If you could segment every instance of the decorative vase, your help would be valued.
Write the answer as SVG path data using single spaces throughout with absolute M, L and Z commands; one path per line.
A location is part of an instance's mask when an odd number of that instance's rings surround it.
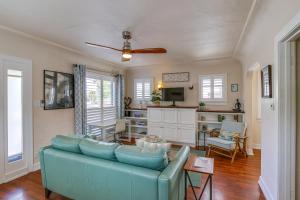
M 159 106 L 160 105 L 160 101 L 156 101 L 152 102 L 155 103 L 153 104 Z
M 205 106 L 199 106 L 200 111 L 205 111 Z

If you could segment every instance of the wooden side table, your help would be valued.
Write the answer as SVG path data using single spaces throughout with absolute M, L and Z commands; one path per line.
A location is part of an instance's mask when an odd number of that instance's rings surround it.
M 195 161 L 199 157 L 193 154 L 192 153 L 184 166 L 185 176 L 185 200 L 187 197 L 187 180 L 188 180 L 191 186 L 194 196 L 196 200 L 199 199 L 200 200 L 205 190 L 208 183 L 209 181 L 210 193 L 210 200 L 212 200 L 212 177 L 214 173 L 214 159 L 212 158 L 204 158 L 208 160 L 205 166 L 206 167 L 195 167 Z M 188 172 L 195 172 L 201 174 L 207 174 L 208 176 L 203 187 L 199 197 L 198 199 L 195 191 L 195 190 Z

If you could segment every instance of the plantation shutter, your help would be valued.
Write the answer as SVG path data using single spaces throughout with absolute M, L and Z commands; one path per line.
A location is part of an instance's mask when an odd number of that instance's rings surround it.
M 153 87 L 153 81 L 150 79 L 135 79 L 134 82 L 134 94 L 135 100 L 146 101 L 150 100 L 151 99 L 151 95 Z
M 96 72 L 91 72 L 87 72 L 86 85 L 86 95 L 87 117 L 87 124 L 96 124 L 104 121 L 117 119 L 116 118 L 115 92 L 115 82 L 114 77 L 106 75 L 102 75 Z M 94 127 L 90 132 L 90 134 L 96 134 L 100 133 L 100 129 Z

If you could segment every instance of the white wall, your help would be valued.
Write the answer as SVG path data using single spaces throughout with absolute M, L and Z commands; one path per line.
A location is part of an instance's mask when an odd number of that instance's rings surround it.
M 257 3 L 252 20 L 251 20 L 237 57 L 241 60 L 244 70 L 244 75 L 245 79 L 244 86 L 244 92 L 246 100 L 250 88 L 246 86 L 252 83 L 246 78 L 248 69 L 255 63 L 260 63 L 261 65 L 265 65 L 269 64 L 273 65 L 274 61 L 274 37 L 281 29 L 300 9 L 300 0 L 259 0 Z M 278 185 L 277 173 L 278 171 L 278 163 L 277 154 L 278 150 L 277 139 L 277 134 L 275 112 L 270 107 L 274 100 L 275 99 L 270 99 L 266 100 L 262 100 L 262 125 L 261 123 L 262 136 L 261 140 L 262 146 L 261 183 L 263 183 L 265 194 L 269 199 L 278 199 L 277 191 L 279 190 Z M 252 109 L 251 107 L 247 109 Z
M 106 70 L 118 70 L 118 69 L 72 52 L 50 45 L 38 41 L 4 30 L 0 29 L 0 54 L 8 55 L 32 60 L 33 64 L 33 125 L 34 147 L 34 161 L 38 162 L 37 154 L 40 148 L 41 147 L 49 144 L 51 138 L 57 134 L 66 134 L 74 132 L 74 109 L 68 109 L 50 110 L 46 111 L 42 108 L 38 106 L 39 101 L 43 99 L 43 71 L 45 69 L 71 73 L 73 72 L 72 64 L 86 64 L 90 68 Z
M 218 60 L 200 61 L 187 63 L 172 65 L 157 65 L 144 67 L 132 68 L 128 68 L 126 72 L 126 95 L 134 98 L 134 79 L 139 78 L 150 78 L 154 79 L 154 86 L 157 87 L 158 82 L 162 82 L 162 73 L 185 72 L 190 72 L 190 81 L 188 82 L 163 83 L 163 87 L 185 87 L 185 102 L 175 102 L 179 105 L 198 106 L 199 100 L 199 94 L 198 79 L 199 75 L 218 74 L 227 74 L 227 93 L 228 101 L 226 105 L 216 106 L 207 106 L 208 108 L 217 109 L 232 109 L 235 103 L 235 100 L 242 97 L 242 88 L 243 90 L 242 81 L 242 67 L 240 62 L 235 59 L 222 59 Z M 239 92 L 231 92 L 231 84 L 237 83 L 239 88 Z M 194 87 L 193 91 L 188 89 L 188 88 L 192 83 Z

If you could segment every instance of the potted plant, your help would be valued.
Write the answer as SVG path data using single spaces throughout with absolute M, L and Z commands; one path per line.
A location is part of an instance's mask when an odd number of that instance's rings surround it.
M 205 102 L 201 102 L 200 101 L 199 106 L 200 111 L 204 111 L 205 110 L 205 106 L 206 106 Z
M 153 102 L 155 104 L 159 104 L 161 100 L 161 92 L 158 90 L 153 90 L 151 94 L 151 102 Z

